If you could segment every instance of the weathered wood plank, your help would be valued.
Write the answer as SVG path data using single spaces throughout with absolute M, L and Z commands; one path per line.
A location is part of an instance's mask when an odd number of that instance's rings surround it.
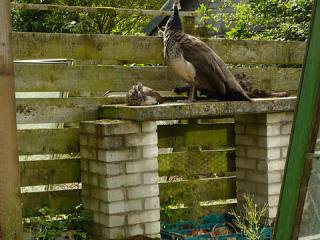
M 77 91 L 81 90 L 94 92 L 99 91 L 121 91 L 126 92 L 135 83 L 140 81 L 145 85 L 150 87 L 158 91 L 171 91 L 174 87 L 184 84 L 183 80 L 175 74 L 167 67 L 135 67 L 113 66 L 73 66 L 46 64 L 37 65 L 35 64 L 15 64 L 16 91 L 26 92 L 31 91 Z M 277 68 L 273 67 L 263 68 L 232 67 L 231 71 L 238 74 L 245 75 L 247 79 L 251 81 L 254 85 L 262 89 L 266 89 L 276 91 L 296 91 L 299 81 L 301 72 L 301 68 Z
M 221 174 L 228 172 L 235 171 L 234 151 L 225 151 L 221 150 L 217 151 L 213 150 L 209 151 L 193 152 L 177 152 L 166 154 L 161 154 L 158 156 L 159 168 L 159 176 L 175 176 L 198 175 L 213 176 L 214 173 Z
M 45 185 L 67 183 L 80 182 L 80 163 L 78 158 L 71 159 L 50 160 L 30 161 L 23 161 L 19 163 L 20 167 L 21 185 L 22 187 L 27 186 Z
M 21 3 L 17 3 L 11 2 L 11 7 L 17 9 L 23 9 L 41 11 L 63 11 L 67 12 L 88 13 L 92 14 L 99 13 L 115 13 L 124 15 L 128 15 L 151 16 L 171 16 L 173 11 L 156 10 L 134 9 L 129 9 L 109 7 L 94 7 L 74 6 L 70 6 L 51 4 L 39 4 Z M 192 11 L 180 11 L 180 16 L 197 16 L 196 12 Z
M 121 99 L 107 98 L 80 98 L 33 98 L 25 99 L 19 98 L 16 100 L 17 104 L 17 123 L 23 124 L 24 123 L 58 123 L 77 122 L 87 120 L 93 120 L 98 119 L 98 106 L 102 104 L 113 104 L 119 101 Z
M 225 199 L 231 199 L 236 197 L 236 178 L 217 178 L 215 179 L 207 179 L 187 181 L 183 181 L 164 183 L 159 183 L 160 193 L 160 201 L 163 206 L 171 203 L 173 198 L 175 203 L 182 203 L 187 204 L 191 202 L 190 200 L 196 196 L 197 201 L 207 201 Z
M 61 129 L 47 129 L 25 130 L 18 130 L 18 151 L 20 155 L 44 154 L 59 153 L 79 153 L 79 128 L 63 128 Z
M 15 59 L 50 58 L 72 58 L 77 60 L 100 64 L 117 61 L 124 61 L 136 63 L 163 63 L 163 41 L 161 37 L 128 36 L 108 35 L 63 34 L 53 33 L 13 33 L 13 51 Z M 203 39 L 207 44 L 217 52 L 226 63 L 241 64 L 302 64 L 305 48 L 305 42 L 299 42 L 262 41 L 246 40 L 210 39 Z
M 234 145 L 234 125 L 231 123 L 227 123 L 223 124 L 186 124 L 164 125 L 158 126 L 158 146 L 161 148 L 173 148 L 173 151 L 186 151 L 188 147 L 192 146 L 196 146 L 202 149 L 220 149 L 223 147 L 229 146 L 229 147 Z
M 64 213 L 69 212 L 81 203 L 81 190 L 76 189 L 74 190 L 48 191 L 46 192 L 22 193 L 23 205 L 23 213 L 24 217 L 31 216 L 35 216 L 40 215 L 38 211 L 40 208 L 47 207 L 51 210 L 55 211 L 59 213 Z

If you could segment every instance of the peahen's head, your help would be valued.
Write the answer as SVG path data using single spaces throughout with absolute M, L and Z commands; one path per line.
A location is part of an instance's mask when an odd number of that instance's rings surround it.
M 166 29 L 175 30 L 182 30 L 182 25 L 181 20 L 179 14 L 179 10 L 181 9 L 180 2 L 179 0 L 175 0 L 173 6 L 173 14 L 172 14 L 167 22 L 166 27 Z

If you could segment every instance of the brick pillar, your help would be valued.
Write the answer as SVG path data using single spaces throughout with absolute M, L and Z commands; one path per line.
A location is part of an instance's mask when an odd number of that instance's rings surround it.
M 160 216 L 157 155 L 158 157 L 156 122 L 141 122 L 99 120 L 81 123 L 80 149 L 81 159 L 82 201 L 85 209 L 92 211 L 93 215 L 93 222 L 87 231 L 98 239 L 108 239 L 125 238 L 137 235 L 146 235 L 150 237 L 159 237 L 160 229 Z
M 271 113 L 261 114 L 239 115 L 235 116 L 236 148 L 236 164 L 237 186 L 237 200 L 241 204 L 245 192 L 252 193 L 257 204 L 268 203 L 268 209 L 267 218 L 271 221 L 276 217 L 277 209 L 286 157 L 293 117 L 293 113 Z

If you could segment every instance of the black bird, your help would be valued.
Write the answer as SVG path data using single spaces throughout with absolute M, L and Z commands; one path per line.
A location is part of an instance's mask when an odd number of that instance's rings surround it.
M 190 85 L 190 89 L 188 101 L 194 101 L 194 96 L 195 88 L 206 89 L 211 92 L 213 92 L 217 99 L 222 100 L 251 100 L 250 98 L 241 87 L 223 61 L 216 53 L 203 42 L 197 38 L 187 34 L 182 31 L 182 27 L 181 20 L 179 16 L 179 1 L 175 0 L 173 7 L 174 13 L 169 19 L 166 25 L 164 33 L 164 57 L 166 62 Z
M 140 82 L 134 85 L 133 85 L 126 95 L 126 101 L 127 105 L 132 106 L 138 106 L 155 105 L 161 103 L 165 102 L 164 101 L 160 94 L 154 90 L 145 86 L 143 86 Z

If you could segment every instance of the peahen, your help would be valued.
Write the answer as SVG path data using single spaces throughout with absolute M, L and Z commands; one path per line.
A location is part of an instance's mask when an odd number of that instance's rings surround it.
M 216 53 L 203 42 L 197 38 L 187 34 L 182 31 L 182 27 L 181 20 L 179 16 L 179 1 L 175 0 L 173 7 L 173 13 L 170 17 L 166 25 L 164 33 L 164 56 L 166 63 L 172 67 L 174 71 L 184 79 L 190 86 L 188 101 L 194 101 L 195 88 L 205 89 L 213 93 L 220 100 L 251 100 L 222 60 Z

